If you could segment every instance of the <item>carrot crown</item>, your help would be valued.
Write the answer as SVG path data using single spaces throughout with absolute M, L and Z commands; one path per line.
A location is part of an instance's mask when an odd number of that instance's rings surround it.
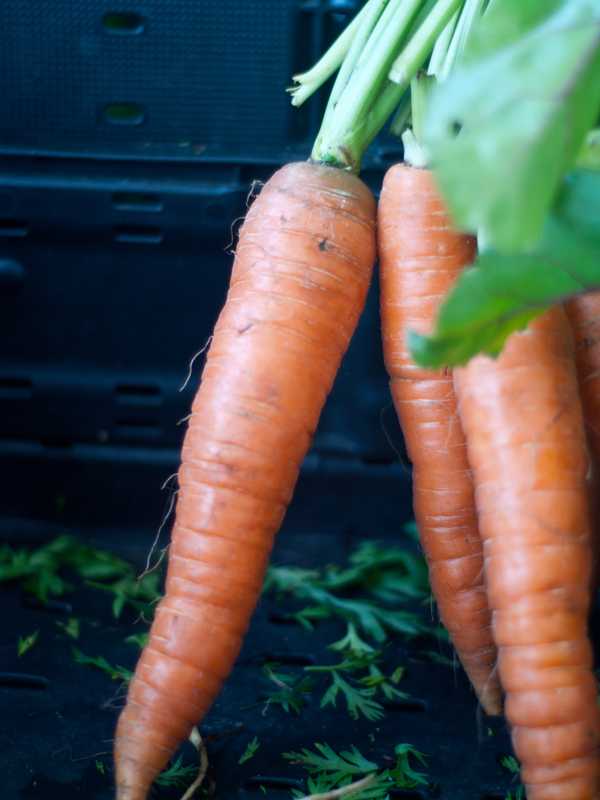
M 465 0 L 368 0 L 365 6 L 330 49 L 312 69 L 293 78 L 297 85 L 291 89 L 293 105 L 299 106 L 335 72 L 339 69 L 311 156 L 312 160 L 359 173 L 362 158 L 368 146 L 396 110 L 406 94 L 412 80 L 430 55 L 438 38 Z

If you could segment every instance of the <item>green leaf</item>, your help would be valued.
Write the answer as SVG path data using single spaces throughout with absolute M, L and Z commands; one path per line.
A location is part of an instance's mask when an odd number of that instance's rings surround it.
M 342 678 L 338 671 L 331 672 L 332 683 L 323 696 L 320 707 L 324 708 L 330 705 L 335 707 L 338 693 L 344 697 L 350 717 L 355 720 L 363 717 L 370 721 L 380 720 L 384 715 L 384 710 L 380 703 L 373 699 L 376 690 L 372 687 L 366 687 L 354 686 L 348 681 Z
M 338 754 L 326 743 L 314 743 L 315 752 L 305 748 L 299 752 L 283 753 L 284 758 L 295 764 L 301 764 L 311 773 L 318 773 L 327 774 L 335 784 L 351 778 L 371 773 L 378 770 L 378 766 L 364 757 L 356 747 L 352 746 L 349 751 L 342 751 Z
M 411 759 L 415 760 L 422 765 L 426 765 L 426 760 L 424 754 L 415 749 L 412 745 L 406 743 L 395 746 L 396 764 L 394 768 L 390 770 L 390 774 L 394 779 L 396 787 L 401 788 L 411 789 L 421 785 L 427 785 L 428 781 L 427 777 L 424 773 L 416 771 L 411 764 Z
M 545 219 L 565 172 L 572 168 L 589 129 L 596 122 L 600 108 L 600 9 L 596 0 L 505 0 L 493 4 L 473 30 L 469 45 L 452 75 L 432 94 L 426 126 L 426 141 L 437 178 L 459 228 L 483 232 L 487 243 L 502 252 L 515 252 L 538 241 Z
M 133 678 L 133 673 L 129 670 L 121 666 L 113 667 L 103 656 L 91 657 L 84 654 L 77 648 L 73 648 L 73 657 L 76 663 L 97 668 L 106 674 L 113 680 L 120 680 L 128 683 Z
M 526 254 L 501 254 L 492 250 L 482 253 L 473 267 L 465 271 L 441 307 L 433 336 L 425 337 L 410 333 L 409 342 L 413 359 L 424 367 L 435 368 L 464 364 L 473 356 L 481 352 L 494 356 L 500 352 L 507 338 L 512 332 L 523 329 L 530 321 L 551 305 L 583 291 L 600 287 L 600 172 L 580 170 L 568 176 L 552 213 L 545 224 L 540 242 Z
M 65 632 L 65 634 L 74 639 L 78 639 L 80 632 L 80 622 L 78 618 L 70 617 L 66 623 L 61 621 L 56 621 L 56 625 Z
M 169 767 L 160 774 L 156 780 L 156 784 L 166 787 L 173 787 L 186 785 L 191 779 L 195 777 L 198 772 L 198 768 L 192 765 L 186 766 L 183 765 L 181 755 L 174 760 L 170 767 Z
M 19 637 L 17 648 L 18 656 L 21 657 L 33 647 L 37 641 L 39 633 L 39 630 L 37 630 L 29 635 L 25 637 Z
M 148 631 L 143 633 L 133 634 L 127 637 L 124 642 L 128 643 L 133 644 L 137 646 L 141 649 L 145 647 L 148 643 L 149 639 L 149 635 Z
M 274 667 L 276 665 L 266 664 L 262 668 L 265 674 L 279 689 L 272 691 L 266 693 L 265 712 L 271 705 L 279 705 L 287 713 L 293 712 L 299 715 L 306 703 L 306 699 L 313 689 L 313 682 L 307 677 L 297 679 L 292 676 L 279 672 L 275 672 Z
M 95 765 L 96 769 L 101 775 L 105 775 L 106 770 L 105 766 L 103 762 L 97 759 L 95 761 Z
M 347 625 L 347 631 L 345 636 L 341 639 L 329 645 L 329 649 L 341 652 L 346 652 L 357 655 L 375 653 L 375 649 L 362 639 L 361 639 L 354 624 L 350 622 Z
M 260 743 L 256 735 L 248 744 L 244 752 L 237 763 L 241 765 L 254 757 L 260 746 Z

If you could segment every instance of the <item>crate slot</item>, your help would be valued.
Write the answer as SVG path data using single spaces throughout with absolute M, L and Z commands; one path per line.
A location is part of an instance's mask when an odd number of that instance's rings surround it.
M 312 655 L 301 653 L 291 653 L 272 651 L 262 653 L 250 660 L 250 663 L 261 663 L 259 664 L 275 663 L 286 666 L 312 666 L 316 664 L 316 658 Z
M 114 237 L 116 242 L 132 244 L 157 245 L 163 242 L 163 232 L 159 227 L 145 226 L 117 226 L 114 230 Z
M 387 711 L 395 712 L 422 713 L 428 711 L 428 707 L 425 701 L 418 698 L 409 698 L 405 699 L 391 700 L 386 701 L 384 700 L 382 704 Z
M 109 11 L 102 17 L 102 23 L 105 31 L 111 34 L 122 35 L 139 35 L 145 30 L 145 19 L 139 14 L 134 12 L 120 11 Z
M 426 800 L 432 795 L 427 795 L 420 791 L 416 790 L 392 789 L 389 793 L 390 797 L 396 800 Z
M 161 213 L 164 207 L 159 195 L 151 193 L 131 192 L 115 192 L 112 196 L 112 203 L 114 208 L 119 211 L 123 211 L 141 213 Z
M 103 114 L 105 121 L 112 125 L 125 126 L 136 126 L 142 124 L 145 118 L 145 111 L 142 105 L 132 102 L 114 102 L 105 106 Z
M 29 226 L 26 221 L 14 219 L 0 219 L 0 236 L 15 238 L 21 238 L 26 237 L 29 233 Z
M 115 424 L 116 432 L 120 435 L 125 437 L 144 438 L 159 438 L 162 434 L 162 428 L 156 423 L 143 419 L 130 417 L 132 418 L 126 418 L 118 419 Z
M 33 392 L 33 385 L 31 380 L 25 378 L 15 377 L 0 377 L 0 399 L 31 399 Z
M 118 403 L 123 405 L 142 406 L 157 406 L 162 404 L 162 395 L 159 387 L 151 385 L 120 384 L 115 387 L 115 391 Z
M 46 448 L 53 449 L 63 449 L 63 450 L 71 448 L 73 446 L 73 442 L 69 440 L 64 437 L 56 436 L 52 436 L 48 437 L 40 438 L 40 444 Z
M 14 689 L 28 689 L 45 690 L 49 687 L 49 683 L 48 679 L 42 676 L 20 673 L 1 672 L 0 675 L 0 687 Z
M 257 791 L 262 793 L 260 787 L 262 786 L 266 789 L 302 789 L 302 781 L 296 779 L 285 777 L 256 775 L 248 779 L 244 783 L 244 788 L 250 791 Z

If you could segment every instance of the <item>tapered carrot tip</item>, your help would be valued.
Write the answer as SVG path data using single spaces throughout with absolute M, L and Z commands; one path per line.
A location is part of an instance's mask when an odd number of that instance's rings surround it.
M 394 402 L 413 469 L 414 511 L 440 616 L 485 712 L 492 715 L 502 712 L 501 692 L 495 668 L 496 654 L 484 580 L 484 560 L 465 438 L 458 416 L 451 372 L 422 370 L 413 361 L 407 346 L 407 332 L 413 330 L 426 335 L 433 329 L 438 310 L 457 278 L 475 257 L 476 240 L 455 230 L 430 171 L 397 164 L 386 172 L 378 210 L 378 231 L 381 277 L 381 313 L 384 354 Z
M 331 167 L 302 163 L 289 165 L 274 174 L 251 207 L 241 230 L 227 300 L 218 319 L 185 436 L 164 598 L 157 607 L 148 642 L 136 667 L 115 737 L 117 800 L 145 800 L 153 781 L 213 703 L 234 664 L 260 593 L 275 534 L 279 529 L 324 404 L 365 304 L 375 258 L 375 201 L 369 189 L 355 176 Z

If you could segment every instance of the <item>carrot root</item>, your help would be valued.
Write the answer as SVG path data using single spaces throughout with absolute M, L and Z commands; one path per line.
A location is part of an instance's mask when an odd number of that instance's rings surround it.
M 260 591 L 274 536 L 279 528 L 322 409 L 365 302 L 375 256 L 375 201 L 363 182 L 349 173 L 308 162 L 285 166 L 272 177 L 253 204 L 242 227 L 227 300 L 216 325 L 184 441 L 165 595 L 157 608 L 148 644 L 141 655 L 117 729 L 115 743 L 117 800 L 144 800 L 154 779 L 180 743 L 211 706 L 236 659 Z

